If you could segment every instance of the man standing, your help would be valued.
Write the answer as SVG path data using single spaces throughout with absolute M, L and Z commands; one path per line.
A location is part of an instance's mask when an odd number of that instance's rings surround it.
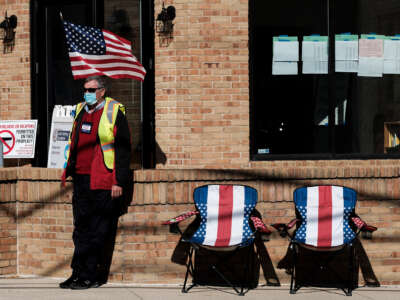
M 60 288 L 83 289 L 100 286 L 105 281 L 100 281 L 99 266 L 102 260 L 101 253 L 118 217 L 122 195 L 128 184 L 130 172 L 129 168 L 131 152 L 130 132 L 123 105 L 109 97 L 105 97 L 106 89 L 105 78 L 98 76 L 86 78 L 84 85 L 84 102 L 77 104 L 74 122 L 70 136 L 70 149 L 62 180 L 65 184 L 65 179 L 71 175 L 73 179 L 73 197 L 72 201 L 74 222 L 73 240 L 75 248 L 71 266 L 73 270 L 71 277 L 60 284 Z

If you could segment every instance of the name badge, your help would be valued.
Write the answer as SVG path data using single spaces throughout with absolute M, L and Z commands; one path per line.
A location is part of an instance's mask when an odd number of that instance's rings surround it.
M 82 133 L 90 134 L 91 132 L 92 127 L 92 123 L 87 122 L 83 122 L 85 123 L 82 123 L 81 130 Z

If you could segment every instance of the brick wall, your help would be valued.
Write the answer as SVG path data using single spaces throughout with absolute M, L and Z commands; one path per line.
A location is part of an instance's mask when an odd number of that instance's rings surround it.
M 29 11 L 29 1 L 25 0 L 0 0 L 0 21 L 4 20 L 5 13 L 6 9 L 8 16 L 15 15 L 18 17 L 18 24 L 16 30 L 16 40 L 14 49 L 12 53 L 3 54 L 3 44 L 1 40 L 0 45 L 0 119 L 4 120 L 21 119 L 31 119 L 30 80 L 30 42 Z
M 161 221 L 193 209 L 192 194 L 194 187 L 208 183 L 242 183 L 255 187 L 260 195 L 257 207 L 266 223 L 286 222 L 294 216 L 292 200 L 292 192 L 296 187 L 313 184 L 332 184 L 343 185 L 354 188 L 358 193 L 359 198 L 357 212 L 369 223 L 379 227 L 372 240 L 362 240 L 363 244 L 378 278 L 382 284 L 400 284 L 400 254 L 398 249 L 400 229 L 400 167 L 388 165 L 377 166 L 372 160 L 363 167 L 342 165 L 335 168 L 316 166 L 312 167 L 294 166 L 289 168 L 273 167 L 266 169 L 241 170 L 163 170 L 135 171 L 133 202 L 127 214 L 120 218 L 111 272 L 111 280 L 120 282 L 149 283 L 182 283 L 185 268 L 170 262 L 171 255 L 179 238 L 169 233 L 168 228 L 160 225 Z M 73 230 L 71 208 L 71 184 L 63 192 L 59 188 L 60 170 L 21 167 L 0 170 L 1 207 L 0 214 L 0 274 L 36 275 L 58 277 L 67 277 L 70 273 L 69 266 L 73 249 L 71 238 Z M 274 266 L 284 255 L 289 242 L 274 233 L 270 241 L 266 244 Z M 288 282 L 288 276 L 281 270 L 276 270 L 281 282 Z M 260 276 L 260 284 L 266 283 Z M 18 235 L 18 256 L 16 249 Z M 18 271 L 15 269 L 18 259 Z
M 248 30 L 248 0 L 198 0 L 192 1 L 180 0 L 164 1 L 166 6 L 173 5 L 176 9 L 176 15 L 173 38 L 168 46 L 160 46 L 159 37 L 156 38 L 155 61 L 156 109 L 155 113 L 156 125 L 156 140 L 167 159 L 165 164 L 159 164 L 156 168 L 210 168 L 221 167 L 234 168 L 248 166 L 249 156 L 249 73 Z M 154 0 L 156 17 L 161 10 L 163 0 Z
M 0 175 L 0 275 L 17 274 L 17 234 L 16 211 L 16 191 L 17 175 L 15 170 L 1 170 Z
M 249 162 L 249 129 L 248 0 L 166 0 L 165 5 L 174 5 L 177 13 L 173 37 L 168 46 L 159 44 L 159 36 L 155 40 L 156 100 L 156 138 L 161 150 L 166 156 L 166 163 L 157 165 L 158 170 L 135 172 L 134 201 L 127 214 L 120 219 L 112 269 L 112 280 L 141 283 L 180 283 L 184 274 L 184 267 L 170 263 L 170 256 L 179 238 L 168 233 L 168 229 L 159 225 L 161 221 L 193 208 L 191 196 L 194 187 L 211 182 L 230 182 L 245 183 L 258 189 L 260 200 L 258 207 L 267 223 L 287 221 L 293 217 L 292 193 L 295 187 L 307 184 L 329 183 L 353 187 L 359 194 L 358 213 L 369 222 L 378 226 L 379 230 L 371 241 L 364 241 L 365 248 L 381 283 L 400 284 L 400 253 L 398 249 L 400 221 L 399 160 L 287 161 Z M 0 274 L 68 276 L 70 272 L 69 265 L 73 249 L 72 240 L 71 186 L 62 192 L 59 188 L 60 170 L 28 168 L 0 169 Z M 18 23 L 15 50 L 7 55 L 0 52 L 0 119 L 30 119 L 29 0 L 0 0 L 0 8 L 18 16 Z M 287 241 L 274 236 L 267 246 L 275 266 L 286 250 Z M 162 0 L 155 0 L 155 15 L 161 11 Z M 288 277 L 282 271 L 277 271 L 281 280 L 287 283 Z

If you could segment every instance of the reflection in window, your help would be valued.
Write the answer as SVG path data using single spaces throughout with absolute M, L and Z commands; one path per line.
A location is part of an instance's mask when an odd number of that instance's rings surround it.
M 140 26 L 141 22 L 140 15 L 140 0 L 120 1 L 110 0 L 104 2 L 104 28 L 132 42 L 133 53 L 140 62 L 141 56 L 141 45 Z M 137 168 L 141 166 L 141 104 L 142 86 L 140 81 L 129 79 L 110 79 L 111 87 L 110 92 L 110 96 L 124 104 L 127 112 L 127 116 L 131 129 L 133 149 L 133 154 L 130 167 Z
M 253 154 L 304 154 L 324 152 L 328 152 L 328 139 L 318 137 L 326 135 L 327 127 L 316 125 L 315 120 L 316 114 L 326 114 L 327 97 L 319 90 L 321 86 L 327 86 L 327 74 L 319 75 L 303 74 L 304 67 L 300 61 L 298 75 L 272 75 L 272 61 L 273 37 L 284 35 L 291 37 L 298 37 L 301 45 L 302 37 L 317 34 L 321 36 L 327 36 L 327 10 L 326 1 L 315 0 L 305 1 L 293 1 L 289 0 L 273 1 L 253 0 L 251 45 L 252 79 L 252 139 L 252 148 Z M 316 109 L 322 111 L 316 113 Z

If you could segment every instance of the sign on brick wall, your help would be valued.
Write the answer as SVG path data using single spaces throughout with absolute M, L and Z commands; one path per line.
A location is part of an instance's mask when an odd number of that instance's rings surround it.
M 36 137 L 37 127 L 37 120 L 7 120 L 3 121 L 0 121 L 0 141 L 3 145 L 3 152 L 4 158 L 34 158 Z

